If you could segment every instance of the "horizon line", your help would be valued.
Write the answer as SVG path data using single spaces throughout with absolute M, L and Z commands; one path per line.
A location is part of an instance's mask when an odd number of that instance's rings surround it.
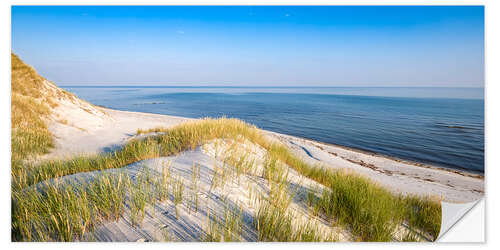
M 482 86 L 316 86 L 292 86 L 288 85 L 280 86 L 248 86 L 244 85 L 240 86 L 228 85 L 217 85 L 213 86 L 209 85 L 134 85 L 130 84 L 118 85 L 110 85 L 78 84 L 63 84 L 56 86 L 63 87 L 132 87 L 165 88 L 165 87 L 172 88 L 484 88 L 486 87 Z

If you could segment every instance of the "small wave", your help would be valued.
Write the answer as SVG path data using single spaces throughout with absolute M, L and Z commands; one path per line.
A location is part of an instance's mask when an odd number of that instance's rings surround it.
M 478 128 L 465 126 L 461 125 L 452 125 L 442 124 L 439 123 L 435 125 L 439 127 L 454 129 L 467 130 L 479 130 Z
M 134 103 L 131 105 L 146 105 L 150 104 L 154 105 L 159 104 L 166 104 L 166 102 L 149 102 L 147 103 Z

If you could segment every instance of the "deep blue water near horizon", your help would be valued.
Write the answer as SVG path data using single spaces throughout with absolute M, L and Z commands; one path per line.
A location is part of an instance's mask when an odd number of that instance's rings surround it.
M 360 149 L 400 158 L 452 168 L 458 168 L 484 172 L 484 90 L 480 88 L 378 88 L 350 87 L 315 88 L 279 87 L 266 88 L 236 87 L 169 87 L 135 86 L 62 86 L 67 90 L 94 104 L 120 110 L 154 113 L 195 118 L 228 116 L 241 119 L 267 130 Z

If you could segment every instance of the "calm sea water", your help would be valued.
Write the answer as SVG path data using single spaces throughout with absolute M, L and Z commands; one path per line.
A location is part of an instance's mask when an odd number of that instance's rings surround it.
M 124 86 L 104 87 L 64 86 L 67 90 L 92 103 L 114 109 L 163 114 L 195 118 L 204 117 L 219 117 L 223 116 L 239 118 L 264 129 L 311 139 L 375 152 L 404 159 L 454 168 L 460 168 L 484 172 L 484 90 L 480 88 L 269 88 L 187 87 L 136 87 Z

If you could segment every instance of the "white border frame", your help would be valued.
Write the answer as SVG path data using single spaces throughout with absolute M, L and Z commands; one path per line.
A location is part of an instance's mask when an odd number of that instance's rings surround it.
M 3 160 L 2 175 L 3 180 L 0 188 L 3 205 L 0 212 L 2 220 L 0 226 L 2 243 L 9 244 L 8 248 L 23 248 L 51 249 L 55 247 L 78 249 L 86 249 L 90 247 L 124 248 L 141 247 L 155 248 L 180 247 L 187 249 L 211 248 L 228 249 L 240 248 L 247 249 L 258 247 L 273 248 L 300 248 L 309 247 L 329 249 L 335 247 L 358 249 L 360 247 L 374 249 L 384 249 L 390 246 L 419 249 L 423 247 L 438 248 L 469 249 L 473 246 L 478 246 L 498 249 L 500 244 L 499 230 L 494 228 L 500 225 L 498 213 L 499 209 L 498 194 L 493 194 L 499 189 L 500 181 L 497 181 L 500 165 L 498 154 L 492 153 L 496 149 L 500 148 L 500 122 L 495 113 L 500 105 L 498 96 L 500 92 L 499 63 L 499 51 L 500 41 L 499 37 L 500 25 L 499 19 L 500 13 L 498 0 L 437 0 L 433 1 L 429 0 L 416 1 L 406 0 L 385 0 L 380 1 L 358 0 L 347 1 L 323 0 L 302 1 L 298 0 L 259 0 L 251 1 L 245 0 L 235 1 L 208 0 L 168 1 L 149 1 L 116 0 L 98 1 L 94 0 L 86 1 L 57 0 L 41 1 L 36 0 L 24 1 L 11 1 L 3 2 L 0 14 L 2 22 L 2 35 L 1 46 L 3 54 L 1 65 L 2 82 L 0 88 L 2 106 L 1 112 L 2 116 L 9 119 L 3 119 L 1 138 L 1 155 Z M 485 237 L 488 244 L 425 244 L 415 243 L 411 244 L 397 243 L 384 244 L 370 243 L 341 243 L 325 244 L 285 243 L 281 244 L 271 243 L 251 243 L 245 244 L 231 243 L 217 244 L 173 243 L 140 245 L 132 243 L 101 244 L 97 243 L 10 243 L 10 236 L 10 121 L 10 61 L 11 39 L 11 5 L 485 5 L 485 75 L 485 154 L 486 158 L 485 167 L 486 196 L 494 197 L 475 206 L 462 222 L 456 224 L 454 229 L 449 231 L 446 237 L 451 238 L 464 239 L 477 231 L 466 234 L 475 228 L 485 229 L 485 215 L 489 219 Z M 452 234 L 463 229 L 462 233 Z M 485 212 L 490 211 L 487 216 Z

